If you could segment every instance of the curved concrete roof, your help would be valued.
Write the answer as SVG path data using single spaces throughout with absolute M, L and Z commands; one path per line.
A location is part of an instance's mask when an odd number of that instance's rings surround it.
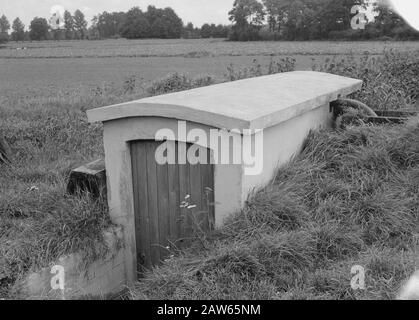
M 363 81 L 325 73 L 306 71 L 296 71 L 224 83 L 180 92 L 157 96 L 111 106 L 89 110 L 87 114 L 90 122 L 103 122 L 132 117 L 148 117 L 152 116 L 170 118 L 200 123 L 213 127 L 230 130 L 235 129 L 263 129 L 280 123 L 335 100 L 340 96 L 345 96 L 361 88 Z

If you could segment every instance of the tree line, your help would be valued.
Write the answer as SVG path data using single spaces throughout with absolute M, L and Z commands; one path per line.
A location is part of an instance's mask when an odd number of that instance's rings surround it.
M 240 41 L 263 40 L 319 40 L 332 39 L 353 40 L 391 38 L 403 40 L 412 39 L 419 39 L 419 33 L 409 26 L 401 17 L 382 2 L 374 4 L 373 11 L 376 17 L 374 21 L 366 21 L 365 27 L 361 29 L 354 29 L 352 25 L 356 14 L 351 9 L 355 6 L 366 8 L 368 1 L 364 0 L 264 0 L 260 1 L 254 0 L 234 0 L 233 8 L 229 13 L 229 18 L 233 25 L 229 36 L 230 40 Z M 356 23 L 363 23 L 359 19 Z
M 368 0 L 235 0 L 229 15 L 232 26 L 205 24 L 199 28 L 190 23 L 184 25 L 182 20 L 172 8 L 158 8 L 149 5 L 146 11 L 142 11 L 139 7 L 135 7 L 126 12 L 102 12 L 94 17 L 89 28 L 84 15 L 80 10 L 76 10 L 73 14 L 68 11 L 64 12 L 63 21 L 59 28 L 51 28 L 51 22 L 43 18 L 35 17 L 31 22 L 27 32 L 21 20 L 17 17 L 11 25 L 6 16 L 2 15 L 0 19 L 0 43 L 10 40 L 16 41 L 31 40 L 55 40 L 125 38 L 131 39 L 152 38 L 170 39 L 175 38 L 228 38 L 235 41 L 270 40 L 349 40 L 390 39 L 408 40 L 419 39 L 419 33 L 412 28 L 396 13 L 387 6 L 379 4 L 374 7 L 375 21 L 368 21 L 363 29 L 354 29 L 352 24 L 356 13 L 351 10 L 354 6 L 366 7 Z
M 229 26 L 210 24 L 204 24 L 201 28 L 195 27 L 191 22 L 184 26 L 183 21 L 172 8 L 168 7 L 163 9 L 152 6 L 148 6 L 147 11 L 142 11 L 139 7 L 135 7 L 126 12 L 103 12 L 95 16 L 92 20 L 89 29 L 85 16 L 80 10 L 76 10 L 73 14 L 65 10 L 63 17 L 52 17 L 49 22 L 46 18 L 35 17 L 30 23 L 28 31 L 25 31 L 25 26 L 19 18 L 16 18 L 11 25 L 5 15 L 0 16 L 0 43 L 8 41 L 59 40 L 90 39 L 125 38 L 130 39 L 153 38 L 169 39 L 182 38 L 227 38 L 230 31 Z M 57 21 L 57 27 L 51 27 L 54 23 L 53 19 L 62 19 Z
M 221 25 L 209 24 L 205 24 L 200 28 L 196 27 L 190 22 L 185 27 L 182 20 L 173 9 L 169 7 L 162 9 L 152 6 L 148 6 L 147 11 L 143 12 L 140 8 L 134 7 L 126 13 L 122 12 L 103 12 L 94 17 L 92 23 L 92 30 L 95 38 L 113 38 L 122 37 L 130 39 L 145 38 L 159 38 L 163 39 L 180 38 L 227 38 L 229 31 L 229 27 Z
M 87 27 L 87 22 L 84 15 L 80 10 L 76 10 L 73 15 L 68 11 L 64 11 L 63 25 L 56 29 L 51 27 L 51 22 L 44 18 L 39 17 L 35 17 L 30 23 L 28 31 L 25 31 L 25 26 L 18 16 L 10 26 L 8 18 L 3 14 L 0 18 L 0 42 L 5 42 L 10 40 L 15 41 L 30 41 L 70 39 L 85 39 L 88 32 Z M 12 31 L 10 35 L 9 34 L 10 29 Z

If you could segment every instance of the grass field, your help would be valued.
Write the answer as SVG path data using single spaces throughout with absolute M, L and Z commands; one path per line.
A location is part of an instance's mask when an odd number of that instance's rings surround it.
M 361 55 L 367 52 L 372 55 L 380 55 L 386 49 L 396 49 L 406 51 L 419 49 L 419 42 L 252 42 L 234 43 L 220 40 L 106 40 L 104 41 L 71 41 L 51 42 L 11 43 L 0 50 L 0 94 L 23 93 L 36 95 L 65 90 L 77 90 L 113 82 L 120 83 L 125 77 L 134 75 L 145 82 L 149 82 L 173 72 L 179 71 L 189 74 L 193 77 L 200 74 L 209 74 L 222 79 L 227 67 L 231 64 L 239 67 L 248 66 L 254 58 L 265 65 L 273 58 L 291 56 L 296 59 L 296 70 L 309 70 L 314 60 L 321 63 L 327 58 L 335 56 Z M 15 50 L 23 47 L 27 50 Z
M 110 224 L 104 204 L 66 195 L 66 183 L 71 168 L 103 156 L 101 125 L 87 124 L 85 110 L 163 92 L 160 88 L 170 87 L 174 83 L 187 88 L 195 85 L 259 75 L 258 63 L 251 62 L 257 58 L 265 74 L 270 60 L 279 61 L 287 55 L 296 57 L 296 69 L 311 69 L 314 57 L 319 70 L 364 79 L 364 88 L 355 97 L 379 109 L 400 109 L 415 104 L 419 95 L 418 56 L 419 42 L 359 42 L 318 42 L 232 43 L 211 40 L 139 41 L 114 40 L 87 42 L 50 42 L 10 44 L 0 50 L 0 134 L 4 135 L 12 150 L 11 165 L 0 165 L 0 297 L 11 297 L 14 282 L 27 272 L 49 264 L 61 255 L 103 244 L 101 231 Z M 342 289 L 340 280 L 328 283 L 326 278 L 339 279 L 341 271 L 354 261 L 376 266 L 373 290 L 378 290 L 377 298 L 392 298 L 403 277 L 412 271 L 414 244 L 409 234 L 417 213 L 409 209 L 418 202 L 416 197 L 397 199 L 390 189 L 400 181 L 406 184 L 397 191 L 416 190 L 418 180 L 409 176 L 417 176 L 415 128 L 395 129 L 386 134 L 377 129 L 378 140 L 372 138 L 374 131 L 366 131 L 372 142 L 361 150 L 367 152 L 372 145 L 374 154 L 361 154 L 373 160 L 378 173 L 372 172 L 353 159 L 353 150 L 345 150 L 345 174 L 352 170 L 361 170 L 364 176 L 357 176 L 364 185 L 371 185 L 384 175 L 389 179 L 385 189 L 393 199 L 382 203 L 391 209 L 403 204 L 400 218 L 382 206 L 368 207 L 369 212 L 359 211 L 366 217 L 358 225 L 345 222 L 345 232 L 342 239 L 329 238 L 332 244 L 340 240 L 323 266 L 319 267 L 314 257 L 313 236 L 331 236 L 340 232 L 342 225 L 323 216 L 326 226 L 309 226 L 310 219 L 295 222 L 304 229 L 275 238 L 272 232 L 268 233 L 278 245 L 290 245 L 296 251 L 299 247 L 294 240 L 305 239 L 310 246 L 301 259 L 284 262 L 301 264 L 300 272 L 316 280 L 321 291 L 309 291 L 310 281 L 292 289 L 288 297 L 341 298 L 357 298 Z M 345 206 L 356 207 L 351 198 L 343 198 L 341 202 L 334 202 L 333 192 L 342 193 L 341 178 L 326 170 L 325 177 L 335 184 L 326 185 L 324 190 L 332 194 L 321 203 L 307 203 L 305 208 L 291 202 L 291 215 L 307 209 L 304 216 L 325 213 L 336 209 L 340 213 L 345 212 Z M 229 262 L 239 254 L 245 260 L 236 260 L 240 264 L 254 264 L 251 271 L 261 275 L 259 267 L 267 259 L 243 249 L 244 243 L 237 241 L 238 247 L 213 251 L 201 259 L 211 275 L 211 263 L 226 259 L 226 268 L 238 266 Z M 288 293 L 273 286 L 270 275 L 265 274 L 236 293 L 245 298 L 257 297 L 286 298 Z M 164 268 L 150 275 L 148 284 L 137 295 L 157 297 L 156 288 L 184 271 L 181 260 L 172 261 L 173 273 Z M 404 166 L 398 175 L 397 162 L 386 162 L 391 169 L 384 168 L 378 160 L 392 150 L 402 156 L 415 161 L 412 166 Z M 364 221 L 380 222 L 380 210 L 384 210 L 385 229 L 373 224 L 376 242 L 367 242 Z M 394 244 L 386 245 L 384 232 L 391 233 L 393 224 L 405 233 L 396 235 L 396 241 L 407 240 L 405 247 Z M 171 298 L 189 298 L 191 291 L 179 294 L 161 290 L 161 295 Z M 151 82 L 173 72 L 189 73 L 189 77 L 169 77 L 155 83 Z M 207 81 L 192 81 L 188 78 L 210 73 L 216 77 Z M 395 143 L 387 145 L 388 141 L 397 141 L 409 137 L 403 150 L 395 149 Z M 382 200 L 374 189 L 362 195 L 366 199 Z M 316 137 L 318 143 L 341 138 L 324 134 Z M 255 219 L 264 206 L 263 197 L 263 201 L 252 208 Z M 259 247 L 274 256 L 281 253 L 275 248 Z M 188 272 L 178 279 L 191 284 Z M 233 62 L 235 70 L 228 72 L 227 68 Z M 90 259 L 99 253 L 87 251 Z M 231 234 L 235 242 L 242 234 Z M 331 144 L 340 152 L 341 144 Z M 384 55 L 383 49 L 396 51 Z M 249 67 L 247 71 L 238 70 L 244 66 Z M 308 190 L 313 186 L 300 185 Z M 15 50 L 24 46 L 29 50 Z M 286 71 L 295 67 L 287 65 Z M 274 205 L 282 206 L 274 199 Z M 269 254 L 257 250 L 257 254 Z M 329 257 L 336 259 L 327 263 Z
M 335 55 L 361 54 L 367 51 L 373 54 L 381 54 L 384 49 L 410 50 L 419 48 L 418 42 L 338 42 L 323 41 L 301 42 L 230 42 L 220 39 L 165 40 L 130 40 L 121 39 L 117 40 L 83 41 L 38 42 L 11 43 L 0 50 L 0 58 L 56 58 L 121 57 L 181 57 L 196 58 L 208 56 L 225 56 L 304 55 Z M 23 47 L 28 50 L 15 50 Z

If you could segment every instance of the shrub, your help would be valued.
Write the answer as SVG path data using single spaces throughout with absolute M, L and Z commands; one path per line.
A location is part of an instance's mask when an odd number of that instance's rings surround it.
M 236 69 L 232 63 L 227 68 L 227 72 L 224 77 L 229 81 L 234 81 L 249 78 L 258 77 L 263 75 L 267 75 L 286 72 L 295 71 L 296 61 L 294 58 L 285 57 L 276 61 L 271 59 L 270 63 L 266 66 L 266 69 L 259 63 L 257 59 L 254 59 L 251 66 L 239 69 Z
M 187 76 L 183 74 L 177 73 L 173 73 L 159 80 L 152 83 L 152 85 L 147 88 L 147 93 L 151 95 L 159 95 L 174 92 L 186 90 L 199 87 L 206 86 L 213 84 L 216 81 L 210 76 L 205 76 L 192 79 Z

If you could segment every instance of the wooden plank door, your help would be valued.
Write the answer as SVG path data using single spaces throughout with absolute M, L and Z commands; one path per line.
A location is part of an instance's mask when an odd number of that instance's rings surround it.
M 182 164 L 158 165 L 155 159 L 155 151 L 163 142 L 143 141 L 131 142 L 131 155 L 133 179 L 133 187 L 138 270 L 140 274 L 168 258 L 175 250 L 187 247 L 193 239 L 210 231 L 214 226 L 214 166 L 210 164 Z M 179 150 L 188 150 L 192 145 L 173 141 L 171 146 L 175 147 L 177 160 Z M 199 152 L 205 152 L 210 160 L 210 151 L 204 148 L 199 148 Z

